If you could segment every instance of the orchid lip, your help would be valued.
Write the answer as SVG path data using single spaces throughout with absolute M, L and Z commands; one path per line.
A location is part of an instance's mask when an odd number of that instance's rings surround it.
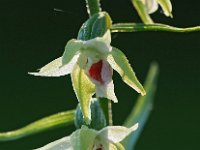
M 102 85 L 104 82 L 101 75 L 103 63 L 101 59 L 100 61 L 99 61 L 96 63 L 92 64 L 88 72 L 90 77 L 95 80 L 100 82 Z

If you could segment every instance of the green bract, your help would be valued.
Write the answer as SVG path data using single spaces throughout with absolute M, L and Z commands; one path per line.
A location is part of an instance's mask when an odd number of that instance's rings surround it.
M 108 13 L 104 12 L 100 12 L 95 14 L 83 24 L 79 31 L 77 39 L 80 40 L 86 41 L 97 37 L 102 37 L 109 28 L 110 30 L 112 23 L 112 21 Z
M 110 126 L 106 127 L 99 131 L 91 129 L 90 130 L 87 126 L 83 126 L 79 129 L 74 132 L 69 136 L 58 140 L 51 143 L 41 148 L 37 149 L 38 150 L 86 150 L 96 150 L 101 148 L 104 150 L 125 150 L 123 146 L 119 143 L 138 128 L 138 124 L 136 124 L 130 128 L 128 128 L 121 126 Z
M 91 125 L 90 123 L 89 128 L 96 129 L 94 130 L 99 130 L 105 127 L 107 124 L 106 118 L 102 109 L 98 100 L 96 99 L 92 99 L 90 107 L 91 111 Z M 77 129 L 81 128 L 82 125 L 86 125 L 84 119 L 83 120 L 83 115 L 79 104 L 76 109 L 75 121 L 75 125 Z
M 113 101 L 114 102 L 118 102 L 114 90 L 114 86 L 112 78 L 112 68 L 118 72 L 121 76 L 124 82 L 134 89 L 139 93 L 145 96 L 145 91 L 140 83 L 137 79 L 133 70 L 128 62 L 126 57 L 119 49 L 115 48 L 110 45 L 111 41 L 111 35 L 109 29 L 105 30 L 107 28 L 111 26 L 110 25 L 111 21 L 109 21 L 107 13 L 99 13 L 84 23 L 83 27 L 81 28 L 79 33 L 80 35 L 78 40 L 74 39 L 70 40 L 67 44 L 64 52 L 62 56 L 41 68 L 39 72 L 30 74 L 37 76 L 57 77 L 69 74 L 71 74 L 73 88 L 76 94 L 78 100 L 80 104 L 84 119 L 87 124 L 90 124 L 91 118 L 90 105 L 92 97 L 96 92 L 96 97 L 104 97 Z M 82 32 L 87 32 L 92 33 L 89 37 L 82 36 Z M 97 28 L 96 34 L 93 27 Z M 99 30 L 106 32 L 102 35 L 103 32 L 99 32 Z M 98 24 L 102 25 L 98 28 Z M 91 39 L 91 37 L 95 37 Z

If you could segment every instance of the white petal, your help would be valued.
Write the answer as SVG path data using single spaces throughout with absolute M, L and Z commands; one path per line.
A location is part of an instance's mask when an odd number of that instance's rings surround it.
M 90 51 L 96 51 L 100 53 L 108 53 L 112 49 L 110 45 L 111 41 L 111 34 L 109 29 L 104 35 L 103 37 L 98 37 L 84 42 L 84 44 L 83 49 L 87 51 L 89 50 Z
M 108 47 L 111 43 L 111 35 L 110 30 L 107 30 L 107 31 L 102 38 L 103 38 L 103 39 L 106 43 Z
M 106 139 L 114 143 L 118 143 L 120 142 L 132 132 L 136 130 L 137 130 L 138 126 L 138 123 L 136 124 L 130 128 L 128 128 L 121 126 L 109 126 L 104 128 L 98 132 L 98 137 L 101 139 Z
M 112 80 L 113 70 L 109 63 L 108 64 L 107 60 L 103 60 L 102 64 L 101 77 L 104 83 L 108 83 Z
M 97 97 L 103 97 L 107 98 L 111 100 L 115 103 L 119 102 L 118 101 L 114 91 L 114 86 L 113 81 L 112 79 L 109 83 L 103 84 L 96 84 L 96 93 Z
M 158 4 L 156 0 L 142 0 L 146 7 L 148 14 L 151 14 L 155 12 L 158 8 Z
M 147 5 L 148 10 L 147 10 L 149 14 L 151 14 L 158 10 L 158 2 L 157 4 L 156 0 L 152 0 L 151 2 L 151 0 L 147 0 L 147 3 L 148 7 Z
M 62 65 L 62 57 L 60 57 L 56 59 L 48 64 L 41 68 L 39 72 L 28 73 L 35 76 L 40 76 L 53 77 L 57 77 L 66 75 L 70 73 L 71 73 L 71 72 L 73 68 L 76 63 L 79 56 L 79 54 L 75 55 L 69 63 L 63 66 Z
M 70 140 L 70 136 L 66 137 L 65 137 L 53 142 L 48 144 L 43 147 L 36 149 L 37 150 L 73 150 L 72 146 L 71 148 Z

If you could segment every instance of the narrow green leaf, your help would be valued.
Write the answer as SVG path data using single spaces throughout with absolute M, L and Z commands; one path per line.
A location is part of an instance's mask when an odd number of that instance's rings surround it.
M 172 5 L 170 0 L 156 0 L 160 5 L 161 6 L 163 10 L 165 15 L 168 16 L 173 17 L 172 12 Z
M 142 1 L 143 0 L 131 0 L 132 3 L 136 9 L 140 17 L 145 24 L 152 24 L 153 22 L 153 21 L 148 13 L 145 5 Z
M 72 84 L 78 100 L 79 100 L 81 109 L 83 114 L 84 119 L 86 123 L 86 124 L 90 124 L 91 118 L 91 114 L 90 105 L 92 98 L 93 93 L 94 95 L 95 90 L 95 86 L 90 80 L 87 76 L 84 71 L 79 65 L 75 65 L 75 66 L 72 72 L 71 76 L 72 80 Z
M 117 71 L 121 76 L 124 82 L 134 89 L 139 93 L 141 93 L 141 95 L 145 95 L 146 93 L 143 87 L 138 80 L 134 72 L 125 55 L 122 51 L 116 48 L 112 47 L 112 49 L 111 54 L 108 55 L 107 60 L 113 69 Z
M 24 137 L 38 133 L 46 131 L 52 129 L 67 126 L 71 124 L 73 124 L 74 121 L 75 111 L 73 110 L 69 111 L 63 112 L 57 114 L 46 117 L 40 120 L 34 122 L 24 127 L 17 130 L 6 132 L 0 133 L 0 141 L 7 141 L 19 139 L 23 137 Z
M 140 96 L 136 102 L 136 104 L 132 110 L 130 114 L 126 120 L 123 126 L 130 127 L 136 123 L 138 122 L 139 124 L 139 128 L 131 135 L 126 139 L 123 141 L 123 145 L 124 145 L 126 150 L 133 150 L 138 139 L 148 118 L 152 110 L 153 104 L 154 95 L 156 90 L 156 83 L 158 72 L 158 68 L 157 64 L 153 63 L 150 68 L 146 79 L 145 86 L 144 86 L 146 90 L 147 93 L 146 96 Z
M 68 42 L 66 46 L 65 45 L 65 50 L 63 55 L 62 58 L 62 65 L 65 65 L 69 63 L 75 55 L 76 55 L 83 45 L 83 41 L 74 39 L 73 39 L 69 41 Z
M 131 32 L 148 31 L 157 31 L 174 32 L 179 32 L 183 33 L 190 32 L 195 32 L 200 31 L 200 26 L 193 27 L 187 28 L 181 28 L 173 27 L 168 25 L 162 24 L 151 24 L 135 23 L 119 23 L 117 24 L 113 24 L 112 28 L 111 29 L 112 32 Z

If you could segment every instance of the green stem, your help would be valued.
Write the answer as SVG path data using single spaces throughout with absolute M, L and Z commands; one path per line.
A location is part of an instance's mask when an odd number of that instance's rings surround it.
M 111 100 L 108 100 L 107 98 L 108 104 L 108 111 L 109 121 L 108 122 L 111 127 L 113 124 L 112 111 L 112 104 Z
M 157 31 L 174 32 L 186 33 L 189 32 L 195 32 L 200 31 L 200 26 L 185 28 L 181 28 L 173 27 L 168 25 L 155 23 L 156 24 L 151 24 L 135 23 L 116 23 L 118 24 L 113 24 L 112 28 L 111 26 L 111 31 L 114 32 L 131 32 L 148 31 Z
M 86 5 L 88 13 L 90 17 L 96 13 L 100 12 L 101 10 L 100 4 L 100 0 L 86 0 Z
M 8 141 L 17 139 L 31 135 L 45 131 L 52 129 L 61 127 L 71 125 L 69 124 L 73 124 L 74 120 L 74 117 L 75 111 L 73 110 L 69 111 L 63 112 L 53 115 L 49 116 L 37 121 L 30 124 L 20 129 L 12 131 L 0 133 L 0 141 Z
M 106 118 L 107 124 L 108 125 L 112 125 L 113 124 L 112 117 L 112 105 L 111 101 L 105 98 L 98 98 L 99 101 L 102 109 L 103 109 L 104 114 Z

